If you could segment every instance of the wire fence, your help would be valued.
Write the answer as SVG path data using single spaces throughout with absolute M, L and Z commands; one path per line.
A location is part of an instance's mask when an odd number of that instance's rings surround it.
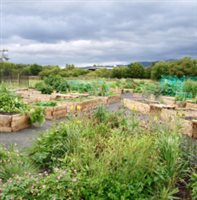
M 29 87 L 29 76 L 19 75 L 1 75 L 0 78 L 0 84 L 2 84 L 14 86 L 20 86 Z

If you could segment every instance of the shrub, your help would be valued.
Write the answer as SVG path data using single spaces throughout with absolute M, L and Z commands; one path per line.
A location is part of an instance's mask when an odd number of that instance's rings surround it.
M 53 90 L 53 88 L 49 85 L 48 85 L 43 82 L 40 82 L 36 84 L 35 87 L 39 92 L 40 90 L 42 94 L 52 94 Z
M 49 86 L 55 90 L 58 91 L 60 90 L 58 90 L 60 85 L 61 85 L 63 80 L 61 76 L 57 75 L 51 75 L 49 76 L 44 78 L 44 83 L 48 86 Z
M 146 84 L 143 89 L 143 93 L 142 91 L 143 94 L 148 96 L 152 94 L 156 97 L 159 97 L 161 94 L 161 90 L 160 86 L 156 83 L 148 83 L 150 84 Z
M 60 160 L 62 158 L 66 155 L 64 154 L 70 154 L 77 149 L 77 147 L 79 144 L 80 140 L 78 126 L 79 125 L 71 123 L 67 124 L 61 123 L 59 126 L 55 127 L 55 126 L 46 133 L 41 135 L 42 136 L 37 139 L 37 141 L 32 148 L 30 152 L 31 157 L 32 159 L 39 167 L 52 169 L 54 167 L 59 166 Z
M 185 81 L 183 88 L 183 91 L 188 93 L 192 94 L 193 97 L 196 97 L 197 95 L 197 81 L 196 81 L 189 80 Z

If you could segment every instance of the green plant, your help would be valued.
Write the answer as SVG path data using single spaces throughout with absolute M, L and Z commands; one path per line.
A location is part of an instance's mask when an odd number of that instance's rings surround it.
M 69 170 L 56 169 L 53 174 L 49 174 L 45 171 L 44 173 L 34 174 L 29 173 L 24 175 L 25 176 L 13 176 L 15 177 L 9 179 L 7 183 L 5 183 L 0 195 L 1 199 L 4 200 L 10 199 L 14 199 L 18 200 L 23 199 L 33 200 L 38 199 L 40 200 L 45 199 L 55 199 L 59 200 L 68 199 L 79 199 L 77 194 L 77 187 L 78 185 L 77 176 L 73 171 Z M 57 186 L 58 183 L 58 188 Z
M 13 147 L 11 147 L 8 149 L 2 146 L 0 146 L 0 163 L 1 161 L 0 170 L 0 179 L 2 179 L 4 183 L 5 182 L 10 178 L 17 175 L 17 176 L 21 176 L 25 174 L 26 173 L 33 173 L 37 172 L 37 170 L 36 168 L 25 155 L 21 153 Z
M 1 107 L 0 108 L 0 112 L 7 113 L 20 113 L 27 114 L 30 118 L 30 123 L 33 124 L 37 122 L 40 124 L 44 123 L 45 119 L 45 117 L 44 110 L 40 108 L 32 108 L 23 102 L 21 98 L 18 97 L 18 96 L 4 88 L 0 88 L 0 103 Z
M 59 86 L 61 85 L 63 80 L 61 76 L 57 75 L 51 75 L 49 76 L 44 78 L 44 83 L 49 86 L 51 86 L 54 90 L 58 91 Z
M 42 94 L 51 94 L 53 92 L 53 88 L 49 85 L 48 85 L 43 82 L 38 82 L 35 86 L 35 87 L 39 92 L 40 90 Z
M 196 97 L 197 95 L 197 81 L 188 80 L 184 82 L 183 91 L 189 94 L 192 94 L 192 97 Z
M 192 103 L 196 103 L 197 105 L 197 95 L 196 98 L 192 99 Z
M 39 106 L 44 106 L 45 108 L 45 106 L 49 107 L 53 107 L 57 105 L 57 102 L 51 101 L 47 102 L 40 102 L 34 103 L 34 105 Z
M 54 127 L 47 132 L 47 134 L 42 134 L 40 138 L 38 138 L 37 142 L 32 148 L 30 152 L 31 157 L 34 162 L 39 166 L 43 168 L 47 167 L 47 168 L 51 169 L 56 166 L 59 166 L 60 160 L 60 159 L 64 157 L 66 153 L 70 154 L 75 151 L 80 141 L 78 126 L 77 124 L 70 123 L 66 124 L 62 123 L 57 127 Z
M 13 93 L 12 93 L 5 88 L 0 88 L 0 112 L 14 113 L 18 113 L 25 112 L 27 110 L 27 106 L 23 103 L 21 99 Z
M 148 83 L 150 84 L 146 84 L 143 89 L 143 93 L 142 91 L 143 94 L 148 96 L 152 94 L 153 95 L 157 98 L 158 97 L 161 95 L 161 90 L 160 86 L 156 83 Z
M 191 178 L 191 182 L 190 186 L 192 190 L 192 195 L 193 199 L 197 199 L 197 173 L 193 172 Z
M 106 121 L 108 117 L 108 113 L 105 107 L 103 106 L 101 106 L 97 108 L 94 114 L 94 117 L 99 121 L 97 122 L 102 122 Z
M 37 123 L 41 125 L 45 122 L 45 113 L 44 109 L 40 108 L 32 108 L 34 109 L 30 109 L 29 114 L 30 119 L 30 123 L 33 124 Z
M 147 119 L 145 124 L 142 122 L 142 118 L 135 114 L 131 115 L 123 110 L 116 112 L 109 113 L 102 106 L 91 116 L 85 116 L 72 117 L 68 121 L 57 124 L 38 138 L 28 154 L 31 161 L 38 166 L 43 173 L 39 174 L 27 174 L 13 177 L 1 185 L 2 190 L 1 199 L 8 199 L 12 198 L 17 199 L 23 198 L 24 199 L 80 199 L 136 199 L 145 200 L 150 199 L 154 200 L 161 199 L 176 199 L 178 190 L 176 182 L 183 178 L 194 169 L 188 162 L 188 151 L 183 154 L 182 142 L 183 138 L 179 133 L 179 129 L 171 130 L 167 124 L 160 124 L 158 120 Z M 195 198 L 195 176 L 192 183 L 194 190 L 193 195 Z

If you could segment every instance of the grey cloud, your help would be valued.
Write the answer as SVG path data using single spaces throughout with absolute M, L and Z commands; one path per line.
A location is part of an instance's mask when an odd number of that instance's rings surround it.
M 98 2 L 82 1 L 39 1 L 8 1 L 3 6 L 3 39 L 5 48 L 9 48 L 13 61 L 20 62 L 33 62 L 32 53 L 36 54 L 34 62 L 54 64 L 75 63 L 80 64 L 94 62 L 100 63 L 109 62 L 130 62 L 133 60 L 153 60 L 175 58 L 186 55 L 196 56 L 197 26 L 197 5 L 196 1 L 183 2 L 179 1 L 171 1 L 146 2 L 140 1 L 137 3 L 133 1 L 125 1 L 124 3 L 119 1 L 104 1 Z

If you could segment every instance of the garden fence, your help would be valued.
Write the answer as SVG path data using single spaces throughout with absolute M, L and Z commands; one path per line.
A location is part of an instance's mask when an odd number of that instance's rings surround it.
M 29 85 L 29 78 L 28 76 L 20 75 L 1 75 L 0 78 L 0 84 L 6 84 L 14 86 L 21 86 L 28 87 Z

